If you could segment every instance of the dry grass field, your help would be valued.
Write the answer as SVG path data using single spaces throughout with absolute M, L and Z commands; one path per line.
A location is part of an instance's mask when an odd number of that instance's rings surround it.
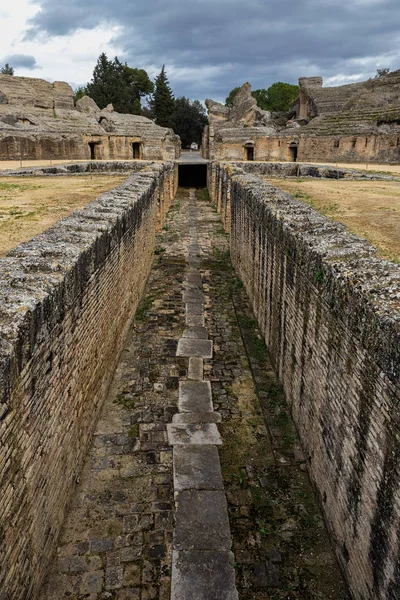
M 0 177 L 0 256 L 4 256 L 10 249 L 40 233 L 75 210 L 84 207 L 102 193 L 117 186 L 126 178 L 126 174 L 115 176 L 103 175 L 60 177 L 13 177 Z
M 307 179 L 302 180 L 272 179 L 264 178 L 273 185 L 281 188 L 314 207 L 318 211 L 336 221 L 343 223 L 349 231 L 367 239 L 380 250 L 381 255 L 397 262 L 400 261 L 400 182 L 392 181 L 351 181 Z

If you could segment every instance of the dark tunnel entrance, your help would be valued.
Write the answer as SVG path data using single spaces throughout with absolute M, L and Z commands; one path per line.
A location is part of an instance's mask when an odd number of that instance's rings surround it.
M 184 187 L 203 188 L 207 186 L 207 164 L 179 164 L 179 175 L 178 179 L 180 187 Z

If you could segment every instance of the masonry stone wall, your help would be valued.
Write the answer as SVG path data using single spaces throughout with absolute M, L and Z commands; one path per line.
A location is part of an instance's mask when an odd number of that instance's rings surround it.
M 91 158 L 90 142 L 95 144 L 95 160 L 124 160 L 133 159 L 132 143 L 137 142 L 142 143 L 142 160 L 173 160 L 179 156 L 179 150 L 173 141 L 167 139 L 162 142 L 158 139 L 145 139 L 143 143 L 141 136 L 105 135 L 83 135 L 66 133 L 61 135 L 42 132 L 21 132 L 8 135 L 0 132 L 0 160 L 35 160 L 58 159 L 87 160 Z
M 211 158 L 223 161 L 246 161 L 245 143 L 247 138 L 254 142 L 254 161 L 293 161 L 295 157 L 290 146 L 297 145 L 297 161 L 327 162 L 384 163 L 398 163 L 400 159 L 400 134 L 372 135 L 308 135 L 301 134 L 301 130 L 294 130 L 292 134 L 287 134 L 272 136 L 250 135 L 229 139 L 220 139 L 216 138 L 213 142 L 213 152 Z
M 97 415 L 114 371 L 127 329 L 143 292 L 154 255 L 154 232 L 161 224 L 176 189 L 177 179 L 176 167 L 171 163 L 150 166 L 131 176 L 119 187 L 102 195 L 85 209 L 77 211 L 42 234 L 16 248 L 0 261 L 0 469 L 1 491 L 0 514 L 0 600 L 30 600 L 36 597 L 58 537 L 68 503 L 89 446 Z
M 298 160 L 307 161 L 350 162 L 393 163 L 398 163 L 400 160 L 400 134 L 372 135 L 365 135 L 317 136 L 300 137 L 298 155 Z
M 400 388 L 400 266 L 375 257 L 375 250 L 368 242 L 348 233 L 343 226 L 324 217 L 307 205 L 235 166 L 214 163 L 210 168 L 209 185 L 212 198 L 217 205 L 230 229 L 232 261 L 249 296 L 299 431 L 311 476 L 316 486 L 339 559 L 355 600 L 397 600 L 400 596 L 400 425 L 399 412 Z

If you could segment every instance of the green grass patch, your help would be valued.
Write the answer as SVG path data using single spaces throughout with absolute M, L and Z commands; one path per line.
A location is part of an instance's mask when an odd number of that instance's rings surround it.
M 146 319 L 149 313 L 153 303 L 154 297 L 152 296 L 145 296 L 147 297 L 143 298 L 138 307 L 135 314 L 135 320 L 138 321 L 142 321 Z

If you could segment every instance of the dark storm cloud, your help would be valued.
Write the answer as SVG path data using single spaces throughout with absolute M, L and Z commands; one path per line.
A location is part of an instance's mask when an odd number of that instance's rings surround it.
M 16 68 L 34 69 L 38 68 L 36 60 L 34 56 L 21 54 L 10 55 L 3 58 L 2 63 L 8 63 L 11 67 Z
M 40 10 L 31 21 L 25 37 L 32 39 L 38 36 L 68 35 L 80 29 L 92 29 L 99 25 L 120 26 L 114 42 L 121 49 L 120 56 L 131 65 L 154 70 L 165 64 L 175 94 L 202 99 L 206 97 L 224 98 L 231 88 L 246 81 L 252 83 L 253 88 L 266 87 L 276 80 L 295 82 L 299 76 L 317 74 L 330 78 L 337 75 L 367 77 L 374 74 L 378 62 L 393 69 L 400 67 L 399 28 L 400 7 L 397 0 L 349 0 L 344 3 L 334 3 L 330 0 L 247 0 L 192 0 L 188 3 L 181 0 L 134 0 L 130 2 L 123 0 L 70 0 L 67 5 L 59 0 L 38 0 Z

